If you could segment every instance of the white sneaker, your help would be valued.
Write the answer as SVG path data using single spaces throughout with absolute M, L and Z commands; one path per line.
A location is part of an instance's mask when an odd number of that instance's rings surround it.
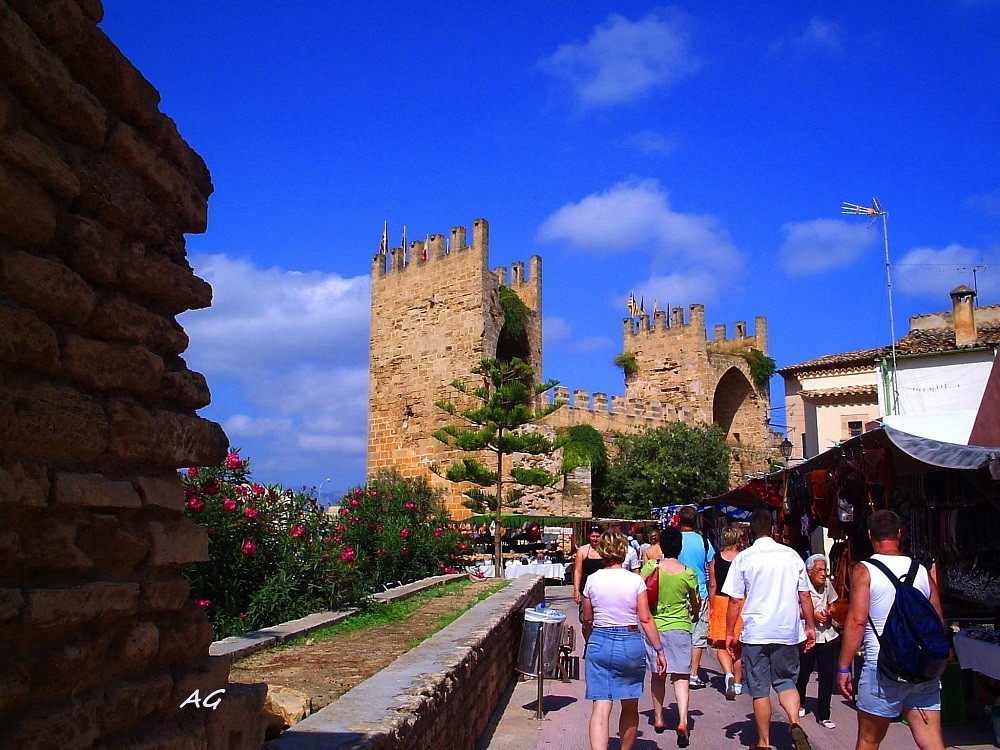
M 727 701 L 734 701 L 736 694 L 734 689 L 735 679 L 733 674 L 725 674 L 725 697 Z
M 830 719 L 826 719 L 818 722 L 825 728 L 830 729 L 836 729 L 836 723 Z
M 735 683 L 735 681 L 733 686 L 735 695 L 740 695 L 743 691 L 743 687 L 742 683 Z
M 806 711 L 804 707 L 800 707 L 798 711 L 798 715 L 800 718 L 805 716 L 806 715 Z

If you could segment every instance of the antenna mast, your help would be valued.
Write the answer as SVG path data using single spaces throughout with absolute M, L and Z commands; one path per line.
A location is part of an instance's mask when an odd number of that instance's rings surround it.
M 896 338 L 894 326 L 894 317 L 891 276 L 891 268 L 888 239 L 887 220 L 888 213 L 884 209 L 877 197 L 873 197 L 871 207 L 845 202 L 841 205 L 841 214 L 872 216 L 869 226 L 880 217 L 882 218 L 889 317 L 890 327 L 892 367 L 892 405 L 886 410 L 890 415 L 894 410 L 898 412 L 899 407 L 896 344 Z

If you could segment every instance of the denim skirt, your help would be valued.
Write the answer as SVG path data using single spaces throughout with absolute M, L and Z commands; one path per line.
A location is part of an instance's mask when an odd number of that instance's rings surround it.
M 645 662 L 645 650 L 641 633 L 637 628 L 631 629 L 627 626 L 595 627 L 587 644 L 585 670 L 587 700 L 620 700 L 641 698 L 644 692 Z

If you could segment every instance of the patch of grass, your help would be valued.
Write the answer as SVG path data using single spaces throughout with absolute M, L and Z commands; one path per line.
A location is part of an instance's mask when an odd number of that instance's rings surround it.
M 476 600 L 468 603 L 460 609 L 444 615 L 439 618 L 432 631 L 412 639 L 406 642 L 407 649 L 412 649 L 437 632 L 448 626 L 476 604 L 484 600 L 493 594 L 509 585 L 510 580 L 504 580 L 499 582 L 493 582 L 485 589 L 477 594 Z M 471 581 L 467 581 L 464 583 L 471 583 Z
M 424 591 L 403 600 L 385 603 L 374 601 L 369 602 L 364 610 L 350 616 L 339 622 L 304 635 L 294 637 L 275 647 L 278 651 L 306 644 L 307 641 L 314 643 L 372 628 L 395 624 L 405 619 L 427 601 L 443 597 L 454 596 L 473 583 L 469 580 L 460 580 Z M 476 602 L 471 603 L 448 619 L 442 618 L 438 630 L 444 627 L 476 603 L 483 600 L 508 585 L 510 581 L 502 581 L 500 585 L 490 585 L 477 594 Z M 417 645 L 428 636 L 415 641 L 412 645 Z

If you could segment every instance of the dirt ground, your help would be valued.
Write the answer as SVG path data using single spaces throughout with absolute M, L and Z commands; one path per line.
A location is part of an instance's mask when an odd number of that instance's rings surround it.
M 416 639 L 431 635 L 441 629 L 442 619 L 466 609 L 478 599 L 483 592 L 496 590 L 502 582 L 487 580 L 471 583 L 460 589 L 426 600 L 402 622 L 341 635 L 316 643 L 309 642 L 281 650 L 271 649 L 254 654 L 233 664 L 230 673 L 230 681 L 244 683 L 260 682 L 292 688 L 311 696 L 313 712 L 322 708 L 358 684 L 384 668 L 415 645 Z

